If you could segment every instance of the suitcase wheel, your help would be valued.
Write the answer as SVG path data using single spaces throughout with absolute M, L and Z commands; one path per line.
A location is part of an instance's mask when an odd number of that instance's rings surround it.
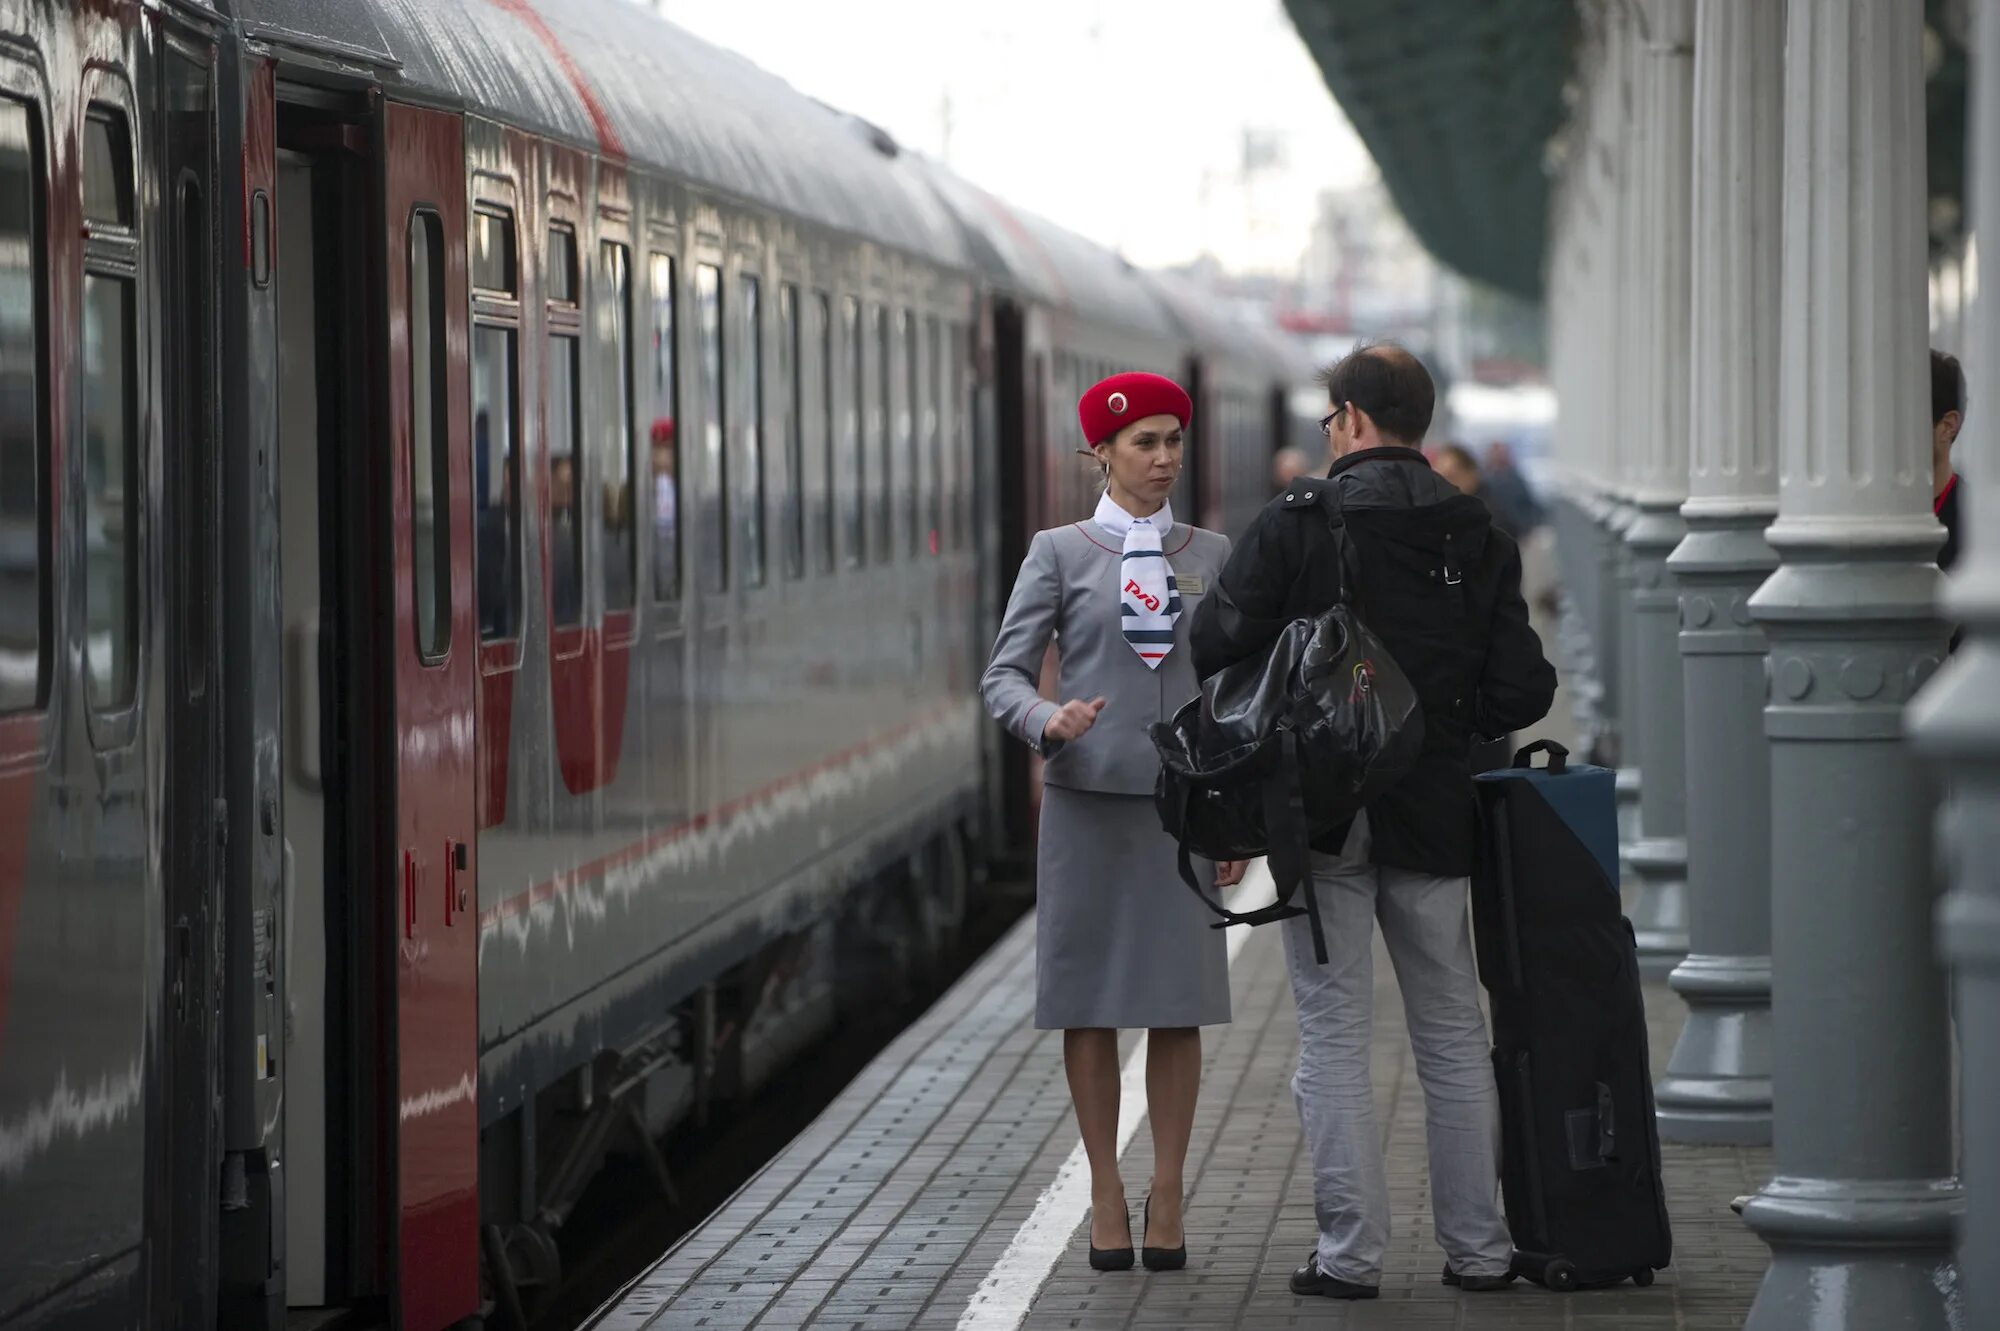
M 1655 1280 L 1655 1272 L 1650 1268 L 1644 1268 L 1633 1273 L 1631 1278 L 1636 1287 L 1644 1288 L 1652 1286 Z
M 1564 1258 L 1558 1257 L 1549 1261 L 1543 1270 L 1541 1283 L 1550 1290 L 1556 1292 L 1571 1292 L 1577 1287 L 1577 1273 L 1573 1265 Z

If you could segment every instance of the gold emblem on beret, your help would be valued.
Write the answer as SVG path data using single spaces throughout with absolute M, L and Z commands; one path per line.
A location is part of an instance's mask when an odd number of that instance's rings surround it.
M 1108 409 L 1114 414 L 1123 414 L 1128 406 L 1128 400 L 1125 394 L 1121 392 L 1113 392 L 1107 399 Z

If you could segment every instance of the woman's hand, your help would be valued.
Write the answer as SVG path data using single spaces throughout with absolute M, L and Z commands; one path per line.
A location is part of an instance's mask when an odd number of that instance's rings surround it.
M 1248 861 L 1223 861 L 1217 863 L 1215 883 L 1218 888 L 1234 886 L 1241 882 L 1247 869 Z
M 1043 735 L 1045 740 L 1071 741 L 1079 738 L 1089 730 L 1106 704 L 1106 699 L 1100 696 L 1088 701 L 1072 700 L 1061 705 L 1045 724 Z

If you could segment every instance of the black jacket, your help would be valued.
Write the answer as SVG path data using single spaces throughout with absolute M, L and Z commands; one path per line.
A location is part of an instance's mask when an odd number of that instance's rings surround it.
M 1344 523 L 1351 547 L 1356 594 L 1350 598 L 1411 681 L 1424 708 L 1425 743 L 1414 769 L 1368 808 L 1374 863 L 1444 876 L 1469 875 L 1476 841 L 1476 810 L 1468 754 L 1475 737 L 1497 737 L 1538 723 L 1549 710 L 1557 683 L 1522 599 L 1520 549 L 1493 524 L 1483 503 L 1452 488 L 1413 448 L 1387 447 L 1348 454 L 1324 480 L 1302 478 L 1264 508 L 1235 546 L 1216 586 L 1195 610 L 1190 637 L 1194 666 L 1202 678 L 1265 649 L 1291 620 L 1329 608 L 1341 588 L 1333 524 Z M 1314 847 L 1335 854 L 1347 835 L 1344 827 Z

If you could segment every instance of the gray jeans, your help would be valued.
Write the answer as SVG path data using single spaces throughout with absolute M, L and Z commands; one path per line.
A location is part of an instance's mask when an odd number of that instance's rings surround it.
M 1425 1101 L 1430 1183 L 1436 1236 L 1452 1268 L 1460 1274 L 1497 1275 L 1507 1272 L 1512 1244 L 1498 1200 L 1499 1112 L 1487 1033 L 1478 1001 L 1468 915 L 1468 880 L 1371 866 L 1365 816 L 1357 822 L 1341 856 L 1314 855 L 1313 879 L 1330 956 L 1325 966 L 1315 960 L 1308 922 L 1301 916 L 1283 922 L 1287 961 L 1300 1024 L 1301 1051 L 1293 1088 L 1313 1162 L 1319 1270 L 1355 1284 L 1378 1284 L 1390 1228 L 1388 1187 L 1370 1077 L 1373 921 L 1379 920 L 1400 987 Z

